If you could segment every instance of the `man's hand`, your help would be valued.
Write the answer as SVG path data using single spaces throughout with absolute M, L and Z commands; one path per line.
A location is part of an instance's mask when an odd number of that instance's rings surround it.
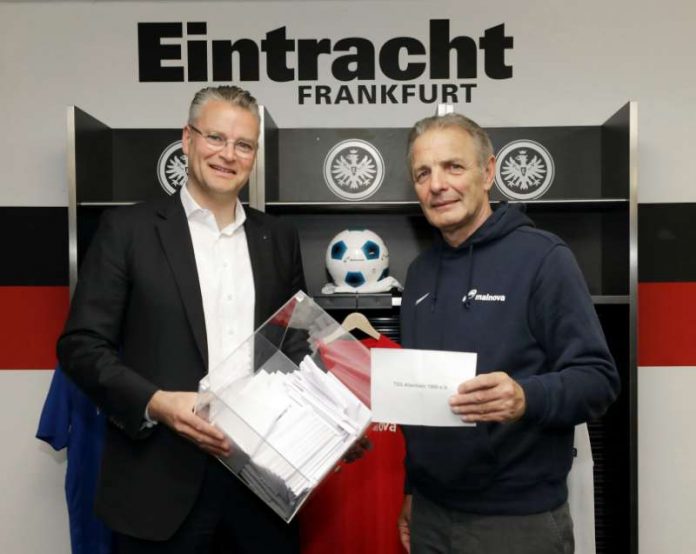
M 526 407 L 526 401 L 524 392 L 520 385 L 507 374 L 503 372 L 494 372 L 480 375 L 459 385 L 457 394 L 450 397 L 449 402 L 452 411 L 459 416 L 466 422 L 509 422 L 517 420 L 524 414 Z
M 151 398 L 147 408 L 150 418 L 166 425 L 185 438 L 189 440 L 206 452 L 215 456 L 229 456 L 231 449 L 230 445 L 225 436 L 219 429 L 204 420 L 193 412 L 197 397 L 197 393 L 191 392 L 172 392 L 159 390 Z
M 404 500 L 400 514 L 398 518 L 398 527 L 401 543 L 406 551 L 406 552 L 410 553 L 410 527 L 412 503 L 412 495 L 405 495 Z

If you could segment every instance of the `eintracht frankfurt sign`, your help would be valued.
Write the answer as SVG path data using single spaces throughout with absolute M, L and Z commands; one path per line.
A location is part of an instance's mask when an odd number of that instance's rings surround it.
M 172 143 L 164 149 L 159 158 L 157 166 L 157 173 L 160 184 L 167 194 L 171 195 L 178 191 L 187 181 L 187 158 L 182 149 L 182 141 L 180 140 Z
M 340 198 L 353 201 L 365 200 L 374 194 L 380 187 L 384 178 L 384 161 L 379 151 L 369 142 L 358 139 L 349 139 L 336 144 L 329 152 L 325 158 L 323 171 L 325 181 L 330 190 Z
M 506 35 L 503 23 L 485 29 L 479 36 L 452 36 L 449 19 L 433 19 L 428 22 L 429 37 L 425 42 L 410 36 L 389 37 L 381 45 L 365 37 L 353 36 L 333 40 L 329 38 L 291 38 L 285 25 L 266 32 L 264 38 L 209 38 L 207 21 L 173 22 L 138 22 L 138 51 L 139 81 L 144 82 L 232 82 L 261 81 L 262 68 L 269 80 L 279 83 L 296 82 L 298 104 L 403 104 L 411 102 L 432 103 L 451 103 L 470 102 L 482 69 L 487 78 L 496 80 L 511 79 L 514 68 L 506 62 L 506 51 L 513 49 L 514 37 Z
M 553 182 L 555 171 L 553 159 L 547 149 L 539 143 L 531 140 L 516 140 L 505 145 L 498 153 L 497 158 L 495 182 L 498 189 L 508 198 L 516 200 L 530 200 L 538 198 L 547 192 Z

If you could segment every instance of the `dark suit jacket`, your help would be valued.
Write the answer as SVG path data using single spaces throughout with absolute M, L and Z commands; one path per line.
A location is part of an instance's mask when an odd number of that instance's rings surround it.
M 199 381 L 207 372 L 207 348 L 203 306 L 188 223 L 178 194 L 159 201 L 106 212 L 83 263 L 65 329 L 58 342 L 58 355 L 63 369 L 108 416 L 112 425 L 108 425 L 95 510 L 114 531 L 150 540 L 164 540 L 172 535 L 190 511 L 202 481 L 207 455 L 162 424 L 143 431 L 142 426 L 145 408 L 155 390 L 196 391 Z M 297 232 L 285 223 L 252 209 L 246 209 L 245 229 L 255 285 L 255 326 L 263 322 L 297 291 L 305 287 Z

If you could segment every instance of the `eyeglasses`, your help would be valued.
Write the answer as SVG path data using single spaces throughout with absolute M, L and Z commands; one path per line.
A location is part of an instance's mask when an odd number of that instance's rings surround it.
M 242 139 L 234 140 L 215 133 L 205 134 L 201 131 L 191 124 L 189 124 L 188 127 L 200 135 L 212 149 L 219 151 L 225 148 L 228 143 L 232 143 L 235 154 L 241 158 L 252 158 L 258 145 Z

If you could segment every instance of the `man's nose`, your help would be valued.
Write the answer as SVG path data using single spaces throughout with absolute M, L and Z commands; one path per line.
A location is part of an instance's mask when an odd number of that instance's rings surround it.
M 445 176 L 443 172 L 439 170 L 436 170 L 432 172 L 430 180 L 430 188 L 432 192 L 439 192 L 447 188 L 447 184 Z
M 235 143 L 232 141 L 227 141 L 220 151 L 220 155 L 227 160 L 232 160 L 236 159 Z

